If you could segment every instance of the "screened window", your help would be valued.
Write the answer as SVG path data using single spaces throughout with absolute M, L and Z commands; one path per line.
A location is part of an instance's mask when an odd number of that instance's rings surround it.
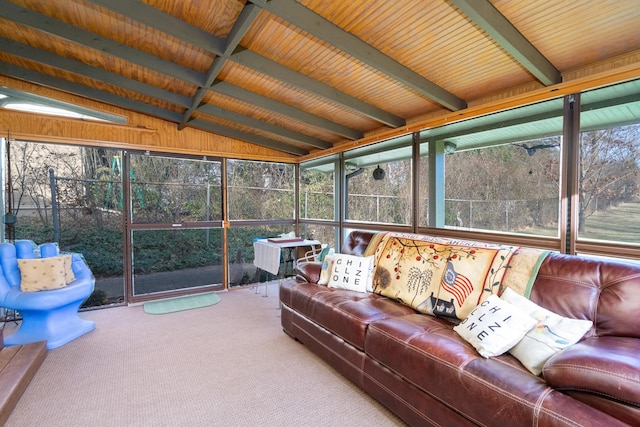
M 4 238 L 12 240 L 19 239 L 31 240 L 38 244 L 57 241 L 60 250 L 81 253 L 96 279 L 94 293 L 83 303 L 83 307 L 102 306 L 124 301 L 122 218 L 122 177 L 111 169 L 112 159 L 120 157 L 122 153 L 118 150 L 18 141 L 11 140 L 7 145 L 7 159 L 11 166 L 7 174 L 7 185 L 11 190 L 4 201 L 7 214 L 13 216 L 13 221 L 6 223 Z
M 558 236 L 558 191 L 560 156 L 560 137 L 554 137 L 455 153 L 446 158 L 446 180 L 445 225 L 449 227 L 554 236 Z
M 131 155 L 131 173 L 130 171 L 132 213 L 133 223 L 167 223 L 217 221 L 222 220 L 221 173 L 220 161 L 205 161 L 141 155 Z M 119 175 L 121 171 L 121 163 L 119 157 L 113 157 L 111 167 L 111 172 Z
M 335 172 L 337 156 L 331 156 L 317 161 L 304 163 L 300 165 L 300 180 L 299 195 L 300 217 L 302 219 L 335 220 Z
M 417 201 L 419 213 L 419 226 L 425 226 L 429 225 L 429 212 L 428 214 L 429 206 L 429 161 L 428 155 L 421 155 L 419 162 L 419 193 Z
M 227 164 L 228 208 L 228 215 L 230 220 L 260 220 L 293 219 L 295 210 L 295 167 L 291 164 L 235 160 L 230 160 Z
M 335 249 L 338 245 L 338 227 L 318 224 L 303 224 L 300 226 L 301 236 L 311 240 L 316 240 L 324 244 L 326 244 Z
M 474 119 L 426 132 L 424 137 L 445 141 L 445 151 L 450 153 L 445 156 L 444 199 L 444 226 L 449 228 L 493 231 L 555 237 L 559 237 L 559 195 L 563 115 L 563 99 L 549 101 Z
M 132 259 L 133 269 L 132 292 L 133 296 L 137 296 L 186 289 L 193 289 L 222 284 L 222 230 L 218 228 L 192 228 L 184 229 L 136 229 L 132 231 Z
M 412 135 L 402 137 L 359 149 L 352 150 L 345 153 L 344 160 L 346 201 L 345 206 L 345 220 L 350 221 L 356 221 L 402 225 L 410 225 L 412 220 L 412 174 L 411 149 Z
M 578 229 L 578 238 L 586 239 L 632 243 L 640 243 L 640 152 L 640 80 L 622 84 L 584 93 L 581 97 L 581 127 L 579 152 Z

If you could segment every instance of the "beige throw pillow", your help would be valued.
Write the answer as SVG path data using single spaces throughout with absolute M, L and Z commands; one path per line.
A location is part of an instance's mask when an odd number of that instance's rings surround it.
M 21 282 L 20 287 L 23 292 L 33 292 L 47 290 L 57 289 L 65 287 L 67 284 L 65 276 L 65 262 L 63 258 L 56 256 L 57 257 L 29 259 L 18 259 L 18 264 L 21 276 Z
M 65 279 L 66 283 L 67 285 L 75 280 L 75 276 L 72 269 L 72 255 L 70 254 L 64 254 L 58 256 L 64 260 Z
M 333 265 L 333 261 L 334 255 L 327 255 L 324 259 L 321 269 L 320 277 L 317 284 L 324 285 L 328 285 Z
M 544 365 L 549 358 L 563 349 L 578 342 L 593 326 L 591 321 L 564 317 L 539 306 L 508 288 L 503 292 L 502 299 L 511 303 L 521 312 L 527 314 L 537 321 L 537 325 L 524 336 L 509 352 L 515 357 L 531 372 L 539 376 Z

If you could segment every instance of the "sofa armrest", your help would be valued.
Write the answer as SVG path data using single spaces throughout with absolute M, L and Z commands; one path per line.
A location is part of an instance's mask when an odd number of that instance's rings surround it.
M 297 264 L 294 270 L 296 274 L 296 281 L 301 282 L 318 283 L 320 277 L 322 266 L 322 262 L 302 262 Z
M 569 391 L 586 392 L 608 397 L 614 400 L 640 406 L 640 339 L 629 337 L 620 337 L 607 336 L 589 338 L 579 343 L 566 348 L 549 359 L 543 369 L 543 375 L 548 385 L 562 391 Z

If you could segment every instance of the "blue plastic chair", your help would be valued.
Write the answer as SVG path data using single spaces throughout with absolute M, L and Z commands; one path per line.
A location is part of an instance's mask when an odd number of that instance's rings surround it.
M 15 333 L 4 338 L 4 344 L 8 346 L 17 345 L 40 341 L 47 341 L 46 349 L 52 349 L 63 345 L 94 329 L 96 323 L 80 318 L 78 312 L 80 305 L 92 294 L 95 284 L 95 278 L 80 254 L 72 254 L 72 269 L 76 279 L 63 288 L 36 292 L 22 292 L 20 288 L 21 277 L 17 259 L 29 259 L 36 258 L 35 244 L 27 240 L 19 240 L 14 243 L 0 243 L 0 264 L 2 271 L 0 278 L 0 306 L 18 311 L 22 317 L 22 323 Z M 40 257 L 45 258 L 58 255 L 58 246 L 52 243 L 40 245 Z

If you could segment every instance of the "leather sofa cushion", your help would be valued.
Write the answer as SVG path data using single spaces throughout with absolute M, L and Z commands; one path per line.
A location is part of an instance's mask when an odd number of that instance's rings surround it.
M 531 293 L 530 299 L 537 304 L 557 314 L 571 318 L 592 320 L 595 327 L 589 334 L 600 336 L 623 336 L 640 338 L 640 317 L 637 313 L 637 307 L 640 307 L 640 269 L 637 265 L 598 260 L 554 253 L 550 253 L 541 265 Z
M 355 230 L 350 233 L 349 234 L 342 247 L 340 252 L 346 254 L 350 254 L 359 256 L 372 255 L 376 248 L 380 240 L 386 233 L 384 232 L 359 231 Z
M 381 320 L 370 325 L 365 344 L 365 352 L 372 358 L 434 397 L 480 425 L 531 425 L 533 420 L 537 420 L 538 425 L 599 425 L 620 425 L 613 418 L 548 387 L 544 380 L 531 374 L 513 356 L 507 355 L 486 359 L 478 355 L 475 349 L 456 334 L 451 323 L 445 320 L 421 314 L 412 314 L 405 316 Z
M 603 412 L 611 415 L 630 426 L 637 426 L 640 421 L 640 407 L 632 406 L 616 401 L 604 398 L 600 396 L 588 393 L 580 392 L 565 391 L 564 393 L 571 397 Z
M 618 401 L 633 405 L 640 408 L 640 340 L 635 338 L 615 337 L 592 337 L 567 348 L 554 356 L 545 365 L 543 371 L 544 378 L 550 386 L 562 391 L 573 391 L 607 396 Z
M 296 274 L 296 280 L 300 282 L 318 283 L 320 278 L 323 263 L 310 261 L 311 262 L 303 262 L 299 263 L 295 266 L 294 270 Z
M 294 310 L 310 319 L 360 350 L 364 350 L 364 337 L 369 324 L 375 321 L 416 312 L 412 309 L 396 303 L 388 299 L 375 294 L 342 290 L 315 284 L 290 282 L 282 283 L 283 302 Z

